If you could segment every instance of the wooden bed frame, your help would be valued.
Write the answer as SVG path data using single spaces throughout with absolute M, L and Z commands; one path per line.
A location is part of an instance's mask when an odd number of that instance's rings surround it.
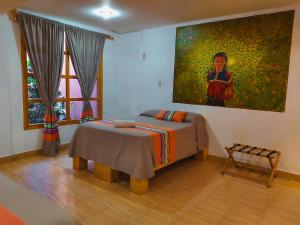
M 118 175 L 119 171 L 114 170 L 108 167 L 97 162 L 95 162 L 94 175 L 99 178 L 105 181 L 109 182 L 113 182 L 118 180 Z M 149 188 L 149 179 L 138 179 L 132 176 L 130 176 L 130 191 L 135 193 L 138 194 L 143 194 L 147 192 Z M 87 168 L 88 164 L 88 160 L 84 159 L 80 157 L 74 157 L 73 160 L 73 169 L 78 170 L 82 170 Z M 203 161 L 207 159 L 208 153 L 208 148 L 206 148 L 201 151 L 195 155 L 195 158 L 200 161 Z M 173 163 L 168 163 L 154 168 L 154 172 L 165 167 Z

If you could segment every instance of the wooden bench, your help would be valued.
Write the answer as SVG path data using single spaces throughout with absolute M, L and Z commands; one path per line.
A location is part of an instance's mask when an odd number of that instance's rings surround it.
M 245 145 L 235 143 L 237 144 L 234 144 L 230 147 L 224 147 L 228 154 L 228 157 L 224 166 L 222 173 L 224 175 L 229 164 L 231 162 L 233 163 L 235 167 L 238 167 L 237 163 L 234 158 L 233 154 L 236 152 L 237 153 L 253 155 L 260 157 L 267 158 L 270 164 L 269 177 L 267 181 L 264 183 L 269 187 L 270 187 L 276 171 L 279 161 L 281 154 L 282 153 L 276 150 L 272 150 L 264 148 L 260 148 L 258 147 Z M 246 178 L 255 180 L 260 182 L 262 181 L 254 178 L 252 178 L 243 176 L 239 174 L 229 172 L 231 173 L 229 174 L 235 175 Z M 261 168 L 257 167 L 255 168 L 261 172 Z

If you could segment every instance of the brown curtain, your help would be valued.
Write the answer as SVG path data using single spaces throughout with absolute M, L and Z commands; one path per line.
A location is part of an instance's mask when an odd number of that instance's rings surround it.
M 57 97 L 63 63 L 64 47 L 64 25 L 60 23 L 21 12 L 18 12 L 18 19 L 20 23 L 21 31 L 24 38 L 27 51 L 31 62 L 34 75 L 40 95 L 46 107 L 44 122 L 43 145 L 43 151 L 44 155 L 51 156 L 55 155 L 57 153 L 59 146 L 59 135 L 57 123 L 57 118 L 54 112 L 54 107 Z
M 105 39 L 105 35 L 99 33 L 93 32 L 70 26 L 66 26 L 66 33 L 67 45 L 70 52 L 71 59 L 73 63 L 75 72 L 76 72 L 81 90 L 82 95 L 84 99 L 82 112 L 81 117 L 81 123 L 88 121 L 94 120 L 93 111 L 89 99 L 91 97 L 96 81 L 98 73 L 99 68 L 99 64 L 102 57 Z

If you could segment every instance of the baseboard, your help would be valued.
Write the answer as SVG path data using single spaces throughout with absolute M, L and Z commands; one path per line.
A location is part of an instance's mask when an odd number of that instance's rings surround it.
M 291 173 L 290 172 L 280 171 L 282 170 L 277 170 L 276 175 L 276 176 L 285 178 L 291 180 L 295 181 L 300 182 L 300 175 Z
M 13 155 L 0 158 L 0 164 L 1 164 L 13 161 L 19 160 L 21 159 L 30 157 L 38 155 L 42 155 L 42 149 L 37 149 L 39 150 L 33 150 L 21 153 L 20 153 Z M 60 145 L 60 150 L 62 150 L 68 148 L 69 144 L 64 144 Z
M 291 180 L 297 181 L 300 182 L 300 175 L 298 174 L 294 174 L 289 172 L 278 170 L 276 172 L 276 176 L 279 177 L 285 178 Z M 225 163 L 225 160 L 227 159 L 218 156 L 212 155 L 208 155 L 208 159 L 210 159 L 216 161 Z M 237 162 L 243 165 L 245 167 L 251 169 L 252 165 L 251 165 L 247 163 L 241 162 Z
M 224 164 L 226 159 L 218 156 L 212 155 L 208 155 L 208 159 L 220 162 L 224 162 Z

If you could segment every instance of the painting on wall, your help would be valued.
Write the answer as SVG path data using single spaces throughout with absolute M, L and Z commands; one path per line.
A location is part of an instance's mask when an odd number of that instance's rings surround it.
M 268 111 L 285 112 L 285 105 L 288 79 L 291 44 L 294 15 L 294 11 L 285 11 L 281 12 L 254 16 L 182 27 L 178 27 L 176 31 L 176 46 L 174 76 L 173 93 L 173 103 L 180 103 L 238 108 Z

